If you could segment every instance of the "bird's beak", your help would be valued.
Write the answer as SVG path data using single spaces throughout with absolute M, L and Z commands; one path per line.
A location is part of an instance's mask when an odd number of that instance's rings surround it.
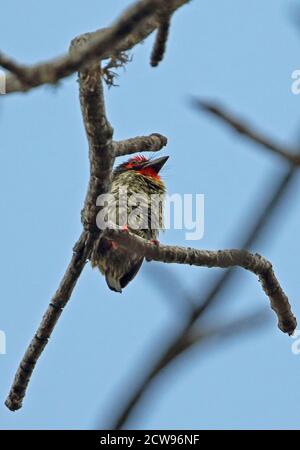
M 160 171 L 166 162 L 168 160 L 169 156 L 165 156 L 163 157 L 157 158 L 153 160 L 149 161 L 147 161 L 144 165 L 143 163 L 143 168 L 147 168 L 149 167 L 153 169 L 157 174 Z

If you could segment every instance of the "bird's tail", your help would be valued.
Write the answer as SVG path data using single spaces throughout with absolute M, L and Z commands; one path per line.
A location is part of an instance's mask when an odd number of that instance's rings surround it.
M 111 273 L 107 271 L 105 275 L 106 281 L 109 288 L 113 291 L 117 292 L 122 293 L 122 289 L 121 287 L 120 280 L 115 278 Z

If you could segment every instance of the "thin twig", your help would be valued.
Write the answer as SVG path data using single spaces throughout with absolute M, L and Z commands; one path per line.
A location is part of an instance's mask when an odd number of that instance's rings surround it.
M 27 76 L 27 66 L 23 65 L 22 65 L 18 63 L 1 52 L 0 53 L 0 67 L 9 71 L 11 75 L 12 74 L 25 86 L 30 86 L 30 81 Z
M 276 143 L 251 127 L 239 118 L 235 117 L 232 113 L 230 113 L 218 104 L 197 99 L 193 99 L 193 105 L 198 109 L 210 113 L 231 127 L 235 131 L 257 144 L 258 144 L 271 152 L 280 156 L 289 162 L 296 166 L 300 166 L 300 156 L 298 151 L 288 148 Z

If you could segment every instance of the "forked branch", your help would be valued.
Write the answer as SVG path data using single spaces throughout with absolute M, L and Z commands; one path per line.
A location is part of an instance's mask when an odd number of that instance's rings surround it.
M 112 141 L 113 131 L 106 117 L 101 76 L 101 70 L 99 64 L 93 64 L 89 68 L 79 73 L 80 99 L 83 118 L 89 144 L 90 178 L 84 206 L 82 213 L 82 221 L 84 229 L 74 249 L 74 254 L 63 278 L 47 309 L 39 327 L 28 347 L 19 365 L 11 388 L 5 403 L 10 410 L 16 410 L 22 407 L 22 402 L 34 368 L 49 339 L 52 332 L 63 310 L 69 299 L 92 250 L 94 242 L 100 231 L 96 229 L 96 199 L 99 194 L 108 192 L 110 188 L 111 171 L 114 160 L 114 153 Z M 80 45 L 79 39 L 76 45 Z

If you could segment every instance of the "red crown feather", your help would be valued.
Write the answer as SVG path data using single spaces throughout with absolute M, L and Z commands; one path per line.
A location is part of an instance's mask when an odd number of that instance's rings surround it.
M 120 166 L 128 169 L 133 168 L 137 164 L 150 161 L 148 160 L 150 159 L 143 155 L 136 155 L 132 157 L 127 161 Z M 153 168 L 149 167 L 145 167 L 147 168 L 142 168 L 139 170 L 137 170 L 137 172 L 145 176 L 153 178 L 160 180 L 160 177 Z
M 138 163 L 145 162 L 149 160 L 146 156 L 142 155 L 137 155 L 135 156 L 130 158 L 127 162 L 130 163 Z

